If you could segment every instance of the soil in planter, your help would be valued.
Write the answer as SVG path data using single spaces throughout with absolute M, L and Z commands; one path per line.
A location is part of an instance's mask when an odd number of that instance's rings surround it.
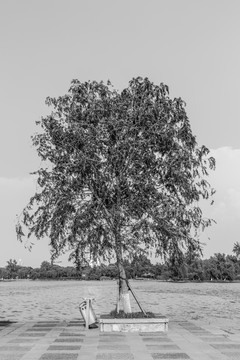
M 112 310 L 109 315 L 108 318 L 155 318 L 155 317 L 154 313 L 150 312 L 147 312 L 145 316 L 145 314 L 141 312 L 126 313 L 125 314 L 123 310 L 120 310 L 119 313 L 115 310 Z

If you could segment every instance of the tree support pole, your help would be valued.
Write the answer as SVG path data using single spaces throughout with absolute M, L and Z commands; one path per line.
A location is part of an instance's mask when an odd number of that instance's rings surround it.
M 143 313 L 145 316 L 146 314 L 146 312 L 145 311 L 140 304 L 140 302 L 138 300 L 136 295 L 132 289 L 127 279 L 126 278 L 127 285 L 132 294 L 140 309 Z
M 132 294 L 134 298 L 142 313 L 146 316 L 146 312 L 142 307 L 135 293 L 131 287 L 129 283 L 127 278 L 122 278 L 121 276 L 121 280 L 126 281 L 126 282 L 128 289 Z M 120 298 L 121 290 L 119 286 L 118 285 L 119 290 L 117 300 L 116 310 L 118 314 L 119 313 L 120 305 Z M 120 283 L 121 285 L 121 282 Z
M 89 313 L 90 309 L 89 302 L 91 300 L 87 299 L 86 300 L 86 322 L 85 327 L 86 325 L 86 330 L 90 329 L 89 328 Z

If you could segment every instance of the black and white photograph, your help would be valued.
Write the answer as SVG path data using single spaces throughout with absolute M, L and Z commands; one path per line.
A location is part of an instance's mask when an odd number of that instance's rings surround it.
M 218 360 L 240 360 L 240 20 L 240 0 L 0 0 L 0 93 L 1 115 L 0 146 L 0 360 L 155 360 L 159 359 Z

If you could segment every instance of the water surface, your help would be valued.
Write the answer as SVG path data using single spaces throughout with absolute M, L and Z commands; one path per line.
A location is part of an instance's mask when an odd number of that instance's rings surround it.
M 116 281 L 38 281 L 20 280 L 22 281 L 0 282 L 0 320 L 28 321 L 31 320 L 67 320 L 80 318 L 79 305 L 83 298 L 90 297 L 95 299 L 93 306 L 96 314 L 107 313 L 115 307 L 117 290 L 117 285 Z M 160 313 L 169 317 L 170 321 L 179 321 L 183 320 L 200 321 L 217 324 L 228 329 L 234 328 L 240 330 L 240 283 L 179 283 L 152 281 L 130 281 L 131 285 L 145 310 Z M 139 310 L 133 298 L 132 305 L 134 312 Z

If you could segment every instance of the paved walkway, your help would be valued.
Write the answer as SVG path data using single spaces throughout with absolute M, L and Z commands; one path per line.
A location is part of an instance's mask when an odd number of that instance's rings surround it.
M 20 323 L 16 323 L 6 326 L 0 323 L 0 360 L 119 360 L 145 360 L 162 359 L 175 360 L 180 359 L 203 360 L 221 360 L 226 359 L 231 360 L 236 359 L 240 360 L 240 334 L 229 334 L 220 329 L 204 326 L 197 326 L 189 321 L 181 322 L 170 322 L 168 333 L 100 333 L 98 328 L 85 331 L 82 321 L 74 321 L 64 322 L 44 321 Z

